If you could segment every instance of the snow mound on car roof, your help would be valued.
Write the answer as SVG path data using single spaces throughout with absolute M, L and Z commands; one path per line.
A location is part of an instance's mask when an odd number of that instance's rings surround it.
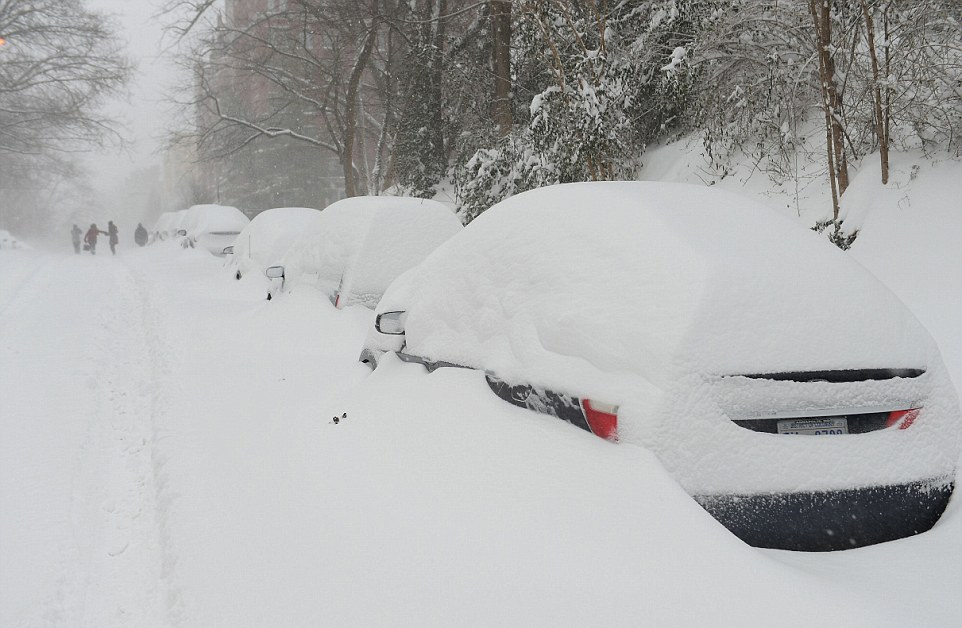
M 440 203 L 426 199 L 382 196 L 344 198 L 326 208 L 319 219 L 296 240 L 284 258 L 285 274 L 293 283 L 310 282 L 333 293 L 340 284 L 342 297 L 348 302 L 361 302 L 373 306 L 390 283 L 400 274 L 416 265 L 438 246 L 461 229 L 461 224 L 452 211 Z
M 322 212 L 314 208 L 291 207 L 268 209 L 255 216 L 241 232 L 234 244 L 234 259 L 241 271 L 245 274 L 250 271 L 261 272 L 267 267 L 280 261 L 299 235 L 320 219 Z
M 620 384 L 636 386 L 639 377 L 660 387 L 678 374 L 692 371 L 719 374 L 858 368 L 924 367 L 929 346 L 927 335 L 898 299 L 858 264 L 823 239 L 765 207 L 734 193 L 690 185 L 641 182 L 609 182 L 559 185 L 526 192 L 496 204 L 391 288 L 378 310 L 407 309 L 407 349 L 425 356 L 493 370 L 499 375 L 579 393 L 615 393 Z
M 185 228 L 190 236 L 194 236 L 201 233 L 222 232 L 240 232 L 250 221 L 240 210 L 234 207 L 211 204 L 193 205 L 187 210 L 181 228 Z

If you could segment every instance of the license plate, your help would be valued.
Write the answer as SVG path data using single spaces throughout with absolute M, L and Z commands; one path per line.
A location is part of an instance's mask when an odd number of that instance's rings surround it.
M 779 434 L 810 435 L 837 435 L 848 434 L 847 423 L 847 418 L 823 417 L 818 418 L 779 420 L 777 426 Z

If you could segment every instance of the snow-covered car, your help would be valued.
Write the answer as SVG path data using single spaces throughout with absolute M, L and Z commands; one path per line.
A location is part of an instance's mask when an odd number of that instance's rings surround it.
M 0 249 L 16 249 L 23 248 L 22 243 L 8 231 L 0 228 Z
M 150 243 L 161 241 L 165 241 L 176 236 L 178 230 L 181 229 L 187 210 L 179 210 L 177 211 L 165 212 L 159 216 L 150 232 Z
M 234 244 L 225 248 L 223 253 L 230 256 L 230 264 L 237 279 L 254 274 L 262 278 L 267 268 L 280 262 L 298 236 L 310 229 L 322 217 L 322 212 L 312 208 L 293 207 L 291 208 L 272 208 L 257 214 L 236 238 Z
M 741 196 L 713 188 L 663 183 L 615 182 L 558 185 L 523 193 L 497 204 L 392 285 L 381 300 L 360 359 L 375 367 L 387 351 L 430 370 L 452 366 L 481 370 L 492 392 L 515 406 L 550 415 L 609 440 L 649 448 L 695 500 L 737 536 L 754 546 L 812 551 L 846 549 L 900 538 L 930 529 L 940 517 L 952 493 L 962 431 L 958 401 L 934 341 L 899 300 L 846 254 L 784 216 Z
M 181 244 L 186 248 L 202 248 L 217 256 L 223 255 L 225 247 L 231 245 L 243 229 L 249 224 L 250 220 L 245 214 L 235 207 L 210 204 L 192 206 L 187 210 L 177 234 L 182 236 Z
M 280 263 L 268 269 L 268 276 L 281 278 L 290 285 L 309 284 L 328 294 L 336 307 L 358 304 L 373 308 L 392 281 L 402 273 L 415 266 L 440 245 L 462 229 L 462 224 L 452 211 L 441 203 L 426 199 L 386 196 L 363 196 L 340 200 L 324 209 L 318 219 L 298 237 Z

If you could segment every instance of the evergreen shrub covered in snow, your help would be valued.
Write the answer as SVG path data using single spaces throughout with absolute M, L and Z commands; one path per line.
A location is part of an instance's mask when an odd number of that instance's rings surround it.
M 522 5 L 514 36 L 515 57 L 524 68 L 534 64 L 541 70 L 530 78 L 523 93 L 533 94 L 510 136 L 490 145 L 481 147 L 453 172 L 465 217 L 470 220 L 506 196 L 537 187 L 558 183 L 632 178 L 636 157 L 647 143 L 676 127 L 690 101 L 693 72 L 688 60 L 692 26 L 702 8 L 673 1 L 648 4 L 623 2 L 604 14 L 583 3 L 547 2 Z

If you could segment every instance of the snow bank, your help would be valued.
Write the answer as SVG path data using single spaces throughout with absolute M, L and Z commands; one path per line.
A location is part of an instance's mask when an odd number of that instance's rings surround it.
M 339 293 L 343 296 L 340 304 L 361 303 L 372 307 L 393 279 L 418 263 L 431 251 L 461 228 L 461 224 L 447 207 L 431 200 L 402 197 L 372 196 L 343 199 L 325 209 L 321 217 L 294 242 L 283 261 L 286 276 L 291 285 L 306 283 L 316 286 L 332 295 Z
M 673 182 L 715 187 L 750 196 L 769 207 L 798 220 L 806 227 L 811 227 L 819 220 L 831 215 L 832 203 L 823 161 L 824 152 L 817 152 L 819 160 L 809 160 L 799 153 L 788 166 L 793 177 L 779 183 L 773 182 L 765 170 L 766 163 L 743 153 L 735 153 L 724 166 L 712 165 L 700 136 L 689 136 L 670 143 L 655 146 L 646 151 L 642 157 L 643 164 L 638 174 L 639 180 L 658 182 Z M 824 141 L 824 128 L 806 125 L 798 131 L 800 140 L 811 146 Z
M 962 390 L 962 289 L 962 211 L 958 208 L 962 195 L 962 161 L 946 156 L 924 156 L 918 153 L 892 153 L 889 185 L 882 187 L 877 156 L 867 156 L 844 197 L 843 209 L 846 227 L 860 228 L 860 234 L 849 253 L 878 277 L 904 301 L 939 342 L 941 351 L 957 389 Z

